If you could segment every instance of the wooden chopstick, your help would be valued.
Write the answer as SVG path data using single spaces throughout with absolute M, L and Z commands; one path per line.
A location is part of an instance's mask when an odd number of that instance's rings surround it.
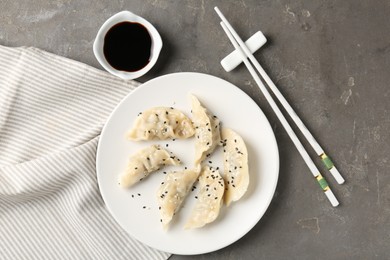
M 297 115 L 293 109 L 264 70 L 262 67 L 247 47 L 218 8 L 214 7 L 216 11 L 242 49 L 246 57 L 248 57 L 269 87 L 293 120 L 310 144 L 326 167 L 339 184 L 346 182 L 337 169 L 334 165 L 331 159 L 327 156 L 322 148 L 318 143 L 299 117 Z
M 307 165 L 310 170 L 324 192 L 331 204 L 335 207 L 339 205 L 339 203 L 337 199 L 334 195 L 328 184 L 319 171 L 299 140 L 291 127 L 288 123 L 286 119 L 283 115 L 270 94 L 264 85 L 251 64 L 248 60 L 242 49 L 232 34 L 234 30 L 233 28 L 229 29 L 231 26 L 229 23 L 216 6 L 215 9 L 222 20 L 221 25 L 233 45 L 240 55 L 245 65 L 259 87 L 263 94 L 285 129 Z

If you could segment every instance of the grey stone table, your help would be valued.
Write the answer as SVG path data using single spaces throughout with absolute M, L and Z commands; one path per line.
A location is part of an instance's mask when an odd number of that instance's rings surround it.
M 264 216 L 250 232 L 234 244 L 218 251 L 200 256 L 172 256 L 172 260 L 187 259 L 390 259 L 390 190 L 389 162 L 390 122 L 390 21 L 390 2 L 386 0 L 340 0 L 320 1 L 256 0 L 222 1 L 188 0 L 184 1 L 162 0 L 105 1 L 37 0 L 1 0 L 0 5 L 0 44 L 8 46 L 33 46 L 101 68 L 92 53 L 92 43 L 99 27 L 111 15 L 122 10 L 130 10 L 145 17 L 155 24 L 163 37 L 164 49 L 156 67 L 138 81 L 143 82 L 160 75 L 182 71 L 193 71 L 216 75 L 237 85 L 252 97 L 266 114 L 272 125 L 277 138 L 281 159 L 280 178 L 275 195 L 269 208 Z M 241 35 L 246 38 L 261 29 L 269 41 L 256 55 L 277 85 L 319 142 L 332 158 L 346 179 L 345 185 L 337 185 L 332 178 L 327 178 L 341 204 L 336 208 L 331 207 L 284 130 L 247 71 L 242 66 L 230 74 L 224 71 L 218 62 L 233 49 L 219 25 L 219 20 L 213 10 L 214 5 L 218 5 Z M 317 160 L 318 165 L 326 177 L 325 169 Z M 307 147 L 314 159 L 315 154 Z

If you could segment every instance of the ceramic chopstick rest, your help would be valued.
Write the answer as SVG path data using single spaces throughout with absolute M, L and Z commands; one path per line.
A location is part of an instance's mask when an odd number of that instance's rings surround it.
M 245 43 L 248 48 L 251 52 L 252 54 L 262 47 L 267 41 L 267 40 L 261 31 L 258 31 L 248 39 Z M 222 67 L 226 70 L 225 71 L 229 72 L 234 69 L 241 63 L 242 63 L 242 59 L 237 50 L 234 50 L 234 51 L 225 57 L 221 62 Z

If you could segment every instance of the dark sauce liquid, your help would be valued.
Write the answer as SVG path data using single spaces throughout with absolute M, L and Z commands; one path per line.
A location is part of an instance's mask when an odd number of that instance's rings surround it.
M 126 22 L 121 22 L 110 28 L 105 37 L 103 51 L 107 62 L 115 69 L 123 71 L 134 72 L 143 68 L 150 62 L 152 41 L 151 37 L 147 29 L 142 25 L 138 23 Z

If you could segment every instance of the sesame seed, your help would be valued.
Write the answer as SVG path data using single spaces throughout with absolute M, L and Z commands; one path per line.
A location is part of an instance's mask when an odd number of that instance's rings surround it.
M 146 206 L 143 206 L 143 209 L 146 209 Z
M 168 115 L 168 111 L 166 111 L 166 115 Z
M 148 157 L 145 159 L 150 160 L 150 158 Z
M 160 205 L 158 209 L 161 210 L 161 206 Z
M 219 170 L 219 167 L 216 167 L 216 170 Z
M 219 199 L 217 198 L 219 197 L 215 197 L 215 200 Z
M 212 161 L 209 161 L 210 164 L 212 164 Z
M 160 219 L 160 222 L 162 222 L 162 219 Z
M 164 171 L 163 174 L 167 174 L 168 173 Z
M 136 195 L 141 196 L 141 194 L 139 193 Z
M 166 124 L 168 122 L 165 121 L 162 123 Z
M 197 195 L 196 197 L 195 195 L 195 199 L 198 199 Z
M 161 185 L 165 184 L 163 183 L 165 182 L 161 182 Z
M 139 168 L 136 167 L 133 169 L 137 170 Z
M 166 148 L 167 147 L 170 145 L 166 144 Z
M 187 167 L 184 167 L 185 170 L 187 170 Z
M 156 117 L 158 117 L 158 114 L 155 114 Z
M 175 141 L 175 139 L 172 139 L 172 141 Z
M 133 193 L 132 195 L 131 195 L 133 199 L 134 197 Z

